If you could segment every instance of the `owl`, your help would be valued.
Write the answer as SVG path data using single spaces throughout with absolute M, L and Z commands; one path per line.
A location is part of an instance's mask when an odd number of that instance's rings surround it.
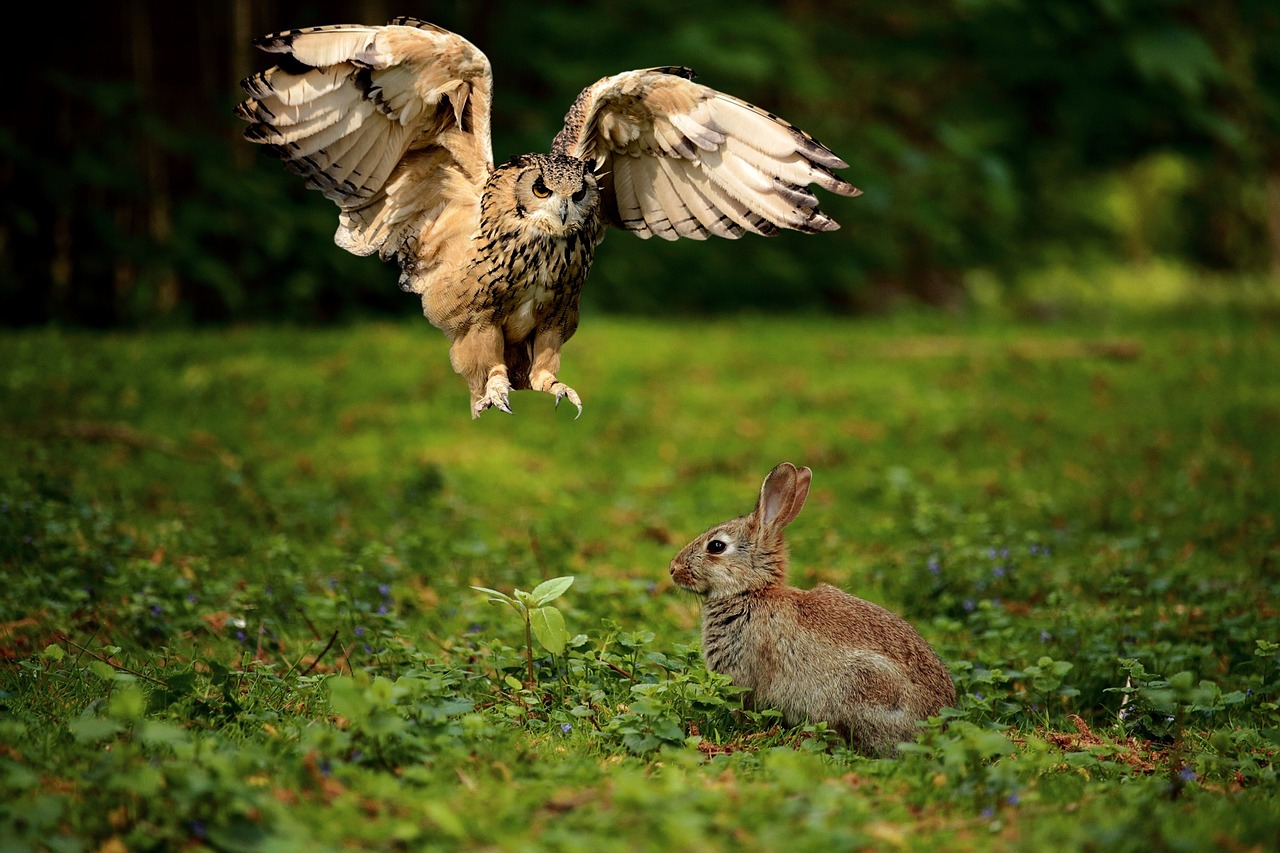
M 625 72 L 596 81 L 577 96 L 547 154 L 523 154 L 495 166 L 490 135 L 492 76 L 488 58 L 465 38 L 426 22 L 400 16 L 385 26 L 338 25 L 296 29 L 261 37 L 253 45 L 281 57 L 277 65 L 240 83 L 250 97 L 236 107 L 248 141 L 260 144 L 339 207 L 335 244 L 355 254 L 399 262 L 401 289 L 420 295 L 425 318 L 449 338 L 451 367 L 468 383 L 473 419 L 492 407 L 510 414 L 510 392 L 529 388 L 571 402 L 582 415 L 581 396 L 559 378 L 562 348 L 578 328 L 579 298 L 597 247 L 609 227 L 670 240 L 835 230 L 838 224 L 820 210 L 811 184 L 845 197 L 861 192 L 833 172 L 848 165 L 808 134 L 754 105 L 697 83 L 687 67 L 659 67 Z

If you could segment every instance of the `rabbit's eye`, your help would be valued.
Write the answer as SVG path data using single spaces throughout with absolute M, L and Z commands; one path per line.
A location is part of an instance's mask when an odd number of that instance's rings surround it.
M 706 548 L 707 552 L 713 554 L 718 554 L 722 553 L 726 550 L 727 546 L 724 541 L 717 539 L 713 539 L 707 543 Z

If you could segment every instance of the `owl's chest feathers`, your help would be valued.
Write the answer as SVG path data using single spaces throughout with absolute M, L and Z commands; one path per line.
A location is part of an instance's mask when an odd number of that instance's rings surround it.
M 479 244 L 473 270 L 478 288 L 477 299 L 480 307 L 505 326 L 509 339 L 522 339 L 547 320 L 576 321 L 576 310 L 581 287 L 590 269 L 598 240 L 584 229 L 561 235 L 549 234 L 536 228 L 529 227 L 500 233 L 497 237 Z

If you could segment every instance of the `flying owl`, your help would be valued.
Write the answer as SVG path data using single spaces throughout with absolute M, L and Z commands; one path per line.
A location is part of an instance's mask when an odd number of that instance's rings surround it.
M 283 55 L 278 65 L 241 81 L 250 98 L 237 106 L 236 115 L 250 123 L 244 135 L 276 156 L 340 208 L 335 243 L 351 253 L 398 260 L 401 289 L 420 295 L 425 317 L 451 340 L 450 364 L 469 384 L 473 419 L 491 407 L 510 413 L 510 391 L 533 388 L 583 408 L 579 394 L 558 378 L 562 347 L 578 328 L 579 296 L 607 226 L 663 239 L 773 235 L 784 229 L 821 233 L 839 226 L 819 209 L 809 184 L 849 197 L 861 192 L 832 172 L 848 165 L 805 132 L 756 106 L 697 83 L 687 67 L 664 67 L 629 71 L 601 79 L 577 96 L 547 154 L 520 154 L 495 168 L 490 133 L 492 74 L 487 57 L 466 39 L 429 23 L 401 16 L 386 26 L 338 25 L 289 30 L 254 40 L 256 48 Z

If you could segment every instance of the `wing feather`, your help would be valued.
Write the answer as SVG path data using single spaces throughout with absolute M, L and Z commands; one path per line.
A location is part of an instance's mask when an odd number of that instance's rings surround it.
M 732 223 L 727 221 L 701 191 L 695 182 L 687 180 L 680 171 L 682 167 L 670 158 L 662 158 L 658 161 L 670 182 L 677 192 L 688 216 L 691 220 L 689 233 L 682 232 L 682 236 L 687 236 L 693 239 L 705 239 L 709 236 L 730 237 L 740 236 L 741 232 L 735 233 Z
M 379 253 L 384 259 L 399 255 L 403 264 L 418 265 L 424 257 L 469 235 L 479 217 L 479 196 L 493 164 L 490 134 L 491 70 L 486 56 L 467 40 L 433 25 L 399 17 L 386 26 L 329 26 L 298 29 L 267 35 L 253 43 L 263 51 L 285 55 L 280 64 L 245 79 L 241 85 L 250 98 L 238 106 L 235 114 L 250 123 L 244 138 L 264 146 L 340 208 L 336 243 L 357 254 Z M 459 205 L 460 215 L 445 215 Z
M 604 182 L 606 214 L 612 225 L 645 236 L 702 238 L 711 235 L 735 238 L 745 233 L 773 234 L 783 229 L 811 232 L 833 230 L 839 225 L 819 209 L 819 200 L 808 187 L 816 186 L 841 196 L 857 196 L 860 191 L 833 172 L 848 165 L 814 138 L 780 118 L 749 103 L 693 82 L 689 69 L 654 68 L 605 77 L 581 93 L 566 115 L 565 126 L 553 142 L 553 150 L 591 161 L 598 172 L 613 174 L 613 180 Z
M 605 184 L 605 189 L 612 185 L 616 206 L 616 213 L 622 228 L 635 232 L 639 236 L 647 238 L 652 235 L 648 228 L 636 191 L 636 173 L 641 167 L 639 158 L 622 157 L 617 160 Z
M 662 168 L 663 158 L 645 158 L 644 163 L 651 192 L 646 200 L 645 211 L 646 220 L 654 232 L 660 237 L 667 240 L 674 240 L 682 236 L 690 236 L 687 221 L 687 210 L 667 171 Z
M 285 106 L 295 106 L 310 102 L 341 87 L 346 77 L 341 68 L 317 69 L 310 73 L 300 74 L 291 74 L 278 67 L 278 65 L 245 79 L 242 85 L 246 92 L 260 101 L 273 100 Z

